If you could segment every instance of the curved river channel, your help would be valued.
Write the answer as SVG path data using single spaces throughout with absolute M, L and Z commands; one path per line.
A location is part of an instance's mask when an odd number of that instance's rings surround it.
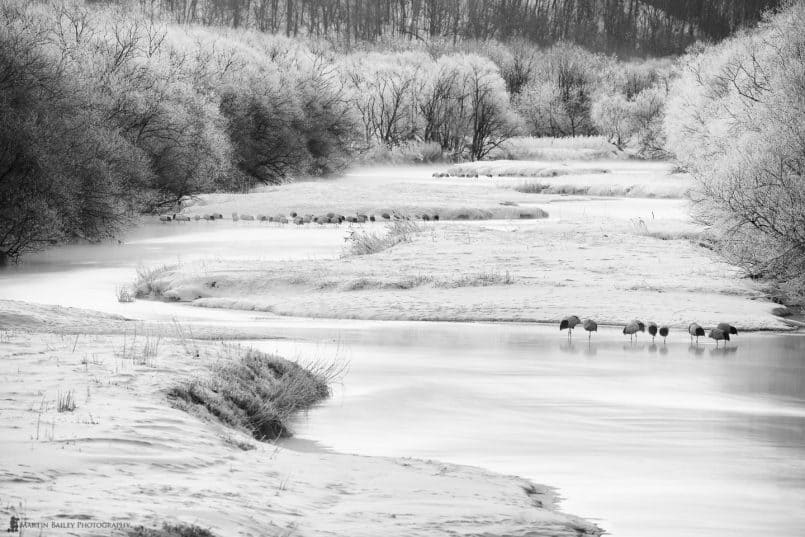
M 795 334 L 740 334 L 725 351 L 708 342 L 692 347 L 686 334 L 672 332 L 667 345 L 652 345 L 646 336 L 632 345 L 615 329 L 603 328 L 590 344 L 580 335 L 571 342 L 552 325 L 346 321 L 296 319 L 144 301 L 119 305 L 114 298 L 115 285 L 132 281 L 137 266 L 215 258 L 308 259 L 338 255 L 343 243 L 343 230 L 282 229 L 221 222 L 182 225 L 145 224 L 119 245 L 63 247 L 29 258 L 25 265 L 0 272 L 0 298 L 91 308 L 149 320 L 179 319 L 185 322 L 260 324 L 284 340 L 248 341 L 253 346 L 303 360 L 341 360 L 349 369 L 329 402 L 299 418 L 291 448 L 332 450 L 362 454 L 431 458 L 520 475 L 558 488 L 566 511 L 593 520 L 616 537 L 772 536 L 796 537 L 805 535 L 805 337 Z

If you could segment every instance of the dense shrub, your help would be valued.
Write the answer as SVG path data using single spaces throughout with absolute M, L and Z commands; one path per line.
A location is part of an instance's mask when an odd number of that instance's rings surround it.
M 69 65 L 63 61 L 48 32 L 33 15 L 12 4 L 3 6 L 0 12 L 0 186 L 0 266 L 24 253 L 72 237 L 96 240 L 109 235 L 125 223 L 137 201 L 134 197 L 147 178 L 144 155 L 126 142 L 92 105 L 79 81 L 70 76 Z
M 805 295 L 805 142 L 805 33 L 805 4 L 798 2 L 785 11 L 768 19 L 754 32 L 734 38 L 715 46 L 701 47 L 685 57 L 681 74 L 671 91 L 665 123 L 670 148 L 698 180 L 692 195 L 697 217 L 712 228 L 719 238 L 720 251 L 730 260 L 743 266 L 750 275 L 775 280 L 791 298 Z
M 290 435 L 288 420 L 296 412 L 307 409 L 329 396 L 328 378 L 323 371 L 313 372 L 283 358 L 248 349 L 237 356 L 216 366 L 214 374 L 206 379 L 196 379 L 174 387 L 169 392 L 170 397 L 191 409 L 199 407 L 226 425 L 247 430 L 258 440 L 273 440 Z

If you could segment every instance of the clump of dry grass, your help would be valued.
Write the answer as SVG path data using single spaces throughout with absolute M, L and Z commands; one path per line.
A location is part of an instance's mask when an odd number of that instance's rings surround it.
M 711 248 L 708 244 L 712 239 L 706 232 L 687 230 L 670 230 L 666 229 L 656 230 L 649 229 L 648 223 L 640 217 L 629 221 L 633 233 L 643 236 L 665 241 L 670 240 L 686 240 L 707 248 Z
M 57 397 L 57 410 L 59 413 L 68 412 L 73 412 L 76 408 L 76 403 L 74 394 L 73 390 L 68 390 L 67 392 L 63 392 L 59 391 Z
M 307 409 L 329 396 L 329 384 L 340 372 L 335 364 L 313 363 L 305 367 L 277 356 L 265 354 L 250 348 L 230 360 L 225 360 L 214 367 L 213 375 L 206 379 L 195 379 L 176 386 L 169 391 L 169 398 L 187 409 L 202 410 L 227 425 L 246 430 L 255 438 L 262 441 L 269 441 L 292 435 L 287 421 L 296 412 Z
M 130 303 L 135 301 L 135 296 L 131 289 L 127 286 L 118 286 L 116 289 L 116 295 L 118 302 L 123 303 Z
M 344 291 L 357 291 L 369 289 L 383 289 L 404 290 L 416 288 L 433 282 L 433 277 L 423 274 L 415 274 L 417 275 L 404 276 L 398 279 L 384 280 L 366 277 L 360 277 L 349 281 L 340 288 Z
M 706 238 L 701 232 L 685 231 L 651 231 L 645 230 L 641 235 L 661 240 L 687 240 L 691 242 L 698 243 Z
M 344 284 L 341 288 L 345 291 L 357 291 L 369 289 L 375 289 L 382 288 L 383 282 L 376 279 L 365 277 L 359 277 Z
M 243 451 L 250 451 L 256 449 L 255 445 L 249 441 L 238 438 L 230 434 L 222 437 L 223 441 L 227 444 L 231 446 L 235 447 Z
M 391 281 L 385 282 L 383 286 L 384 289 L 400 289 L 402 290 L 411 289 L 425 285 L 432 282 L 433 278 L 430 276 L 422 274 L 417 274 L 415 275 L 407 276 Z
M 383 233 L 375 233 L 371 231 L 352 229 L 345 239 L 347 243 L 346 254 L 351 255 L 368 255 L 386 250 L 398 244 L 411 241 L 414 235 L 424 230 L 418 222 L 395 215 L 394 219 L 387 223 Z
M 551 194 L 574 195 L 589 195 L 592 188 L 588 185 L 556 184 L 553 185 L 544 183 L 526 181 L 512 187 L 513 190 L 523 193 L 534 194 Z M 626 191 L 619 194 L 625 195 Z
M 136 276 L 134 284 L 135 295 L 137 298 L 148 297 L 161 298 L 164 293 L 164 289 L 159 280 L 165 273 L 175 268 L 167 265 L 160 265 L 152 267 L 145 267 L 141 266 L 136 269 Z
M 526 181 L 514 186 L 513 190 L 523 193 L 536 194 L 540 194 L 546 191 L 551 188 L 551 185 L 543 183 L 537 182 L 532 182 Z
M 152 331 L 147 328 L 138 329 L 136 325 L 133 334 L 130 340 L 127 333 L 124 333 L 123 340 L 123 346 L 117 354 L 122 360 L 130 360 L 133 364 L 151 367 L 155 367 L 162 336 L 158 331 Z
M 440 280 L 435 282 L 435 287 L 448 288 L 471 287 L 481 287 L 499 285 L 510 285 L 514 283 L 514 278 L 508 270 L 502 271 L 489 271 L 485 270 L 480 272 L 463 275 L 456 278 Z

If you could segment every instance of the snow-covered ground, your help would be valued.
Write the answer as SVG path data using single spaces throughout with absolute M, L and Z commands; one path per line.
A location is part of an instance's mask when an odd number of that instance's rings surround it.
M 686 176 L 671 174 L 668 163 L 623 161 L 565 163 L 566 167 L 607 167 L 608 174 L 584 174 L 538 179 L 542 181 L 573 181 L 572 189 L 609 194 L 603 195 L 528 194 L 512 190 L 523 178 L 433 178 L 431 168 L 358 171 L 339 180 L 297 183 L 243 196 L 210 196 L 189 212 L 285 213 L 366 212 L 394 209 L 412 212 L 457 210 L 522 211 L 541 209 L 549 213 L 548 219 L 528 220 L 513 218 L 484 221 L 424 223 L 412 241 L 375 254 L 291 262 L 228 260 L 188 263 L 169 269 L 157 279 L 166 296 L 202 306 L 262 310 L 284 315 L 365 319 L 555 321 L 571 312 L 607 324 L 620 324 L 636 317 L 682 328 L 695 321 L 708 327 L 726 319 L 741 329 L 782 329 L 787 325 L 771 313 L 776 305 L 764 299 L 762 289 L 713 255 L 703 239 L 702 230 L 690 220 L 687 201 L 681 198 L 690 183 Z M 382 223 L 348 227 L 343 233 L 384 233 Z M 312 224 L 308 232 L 315 235 L 318 226 Z M 246 222 L 244 226 L 266 225 Z

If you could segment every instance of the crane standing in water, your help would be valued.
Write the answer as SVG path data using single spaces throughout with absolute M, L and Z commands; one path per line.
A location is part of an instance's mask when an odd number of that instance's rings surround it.
M 648 326 L 648 333 L 651 335 L 652 339 L 652 343 L 654 343 L 655 338 L 658 332 L 658 327 L 656 323 L 652 322 L 650 322 Z
M 698 337 L 705 337 L 705 332 L 703 328 L 698 324 L 694 322 L 689 325 L 688 331 L 690 335 L 692 343 L 694 336 L 696 339 L 696 343 L 698 346 Z
M 588 342 L 591 338 L 592 332 L 597 332 L 598 326 L 596 322 L 590 319 L 586 319 L 583 323 L 583 327 L 588 333 Z
M 738 331 L 736 327 L 728 323 L 722 322 L 717 325 L 717 329 L 721 330 L 725 333 L 729 335 L 737 335 Z M 729 338 L 726 339 L 729 340 Z
M 633 338 L 637 338 L 636 337 L 637 332 L 645 332 L 645 324 L 641 321 L 637 320 L 633 320 L 624 327 L 623 332 L 624 335 L 630 335 L 630 341 L 633 341 Z
M 729 331 L 725 331 L 719 328 L 715 328 L 710 331 L 709 337 L 715 340 L 718 349 L 719 341 L 723 340 L 726 344 L 730 339 L 730 335 Z
M 560 331 L 568 328 L 568 338 L 572 338 L 572 330 L 581 322 L 578 316 L 574 315 L 571 315 L 564 318 L 560 323 Z

